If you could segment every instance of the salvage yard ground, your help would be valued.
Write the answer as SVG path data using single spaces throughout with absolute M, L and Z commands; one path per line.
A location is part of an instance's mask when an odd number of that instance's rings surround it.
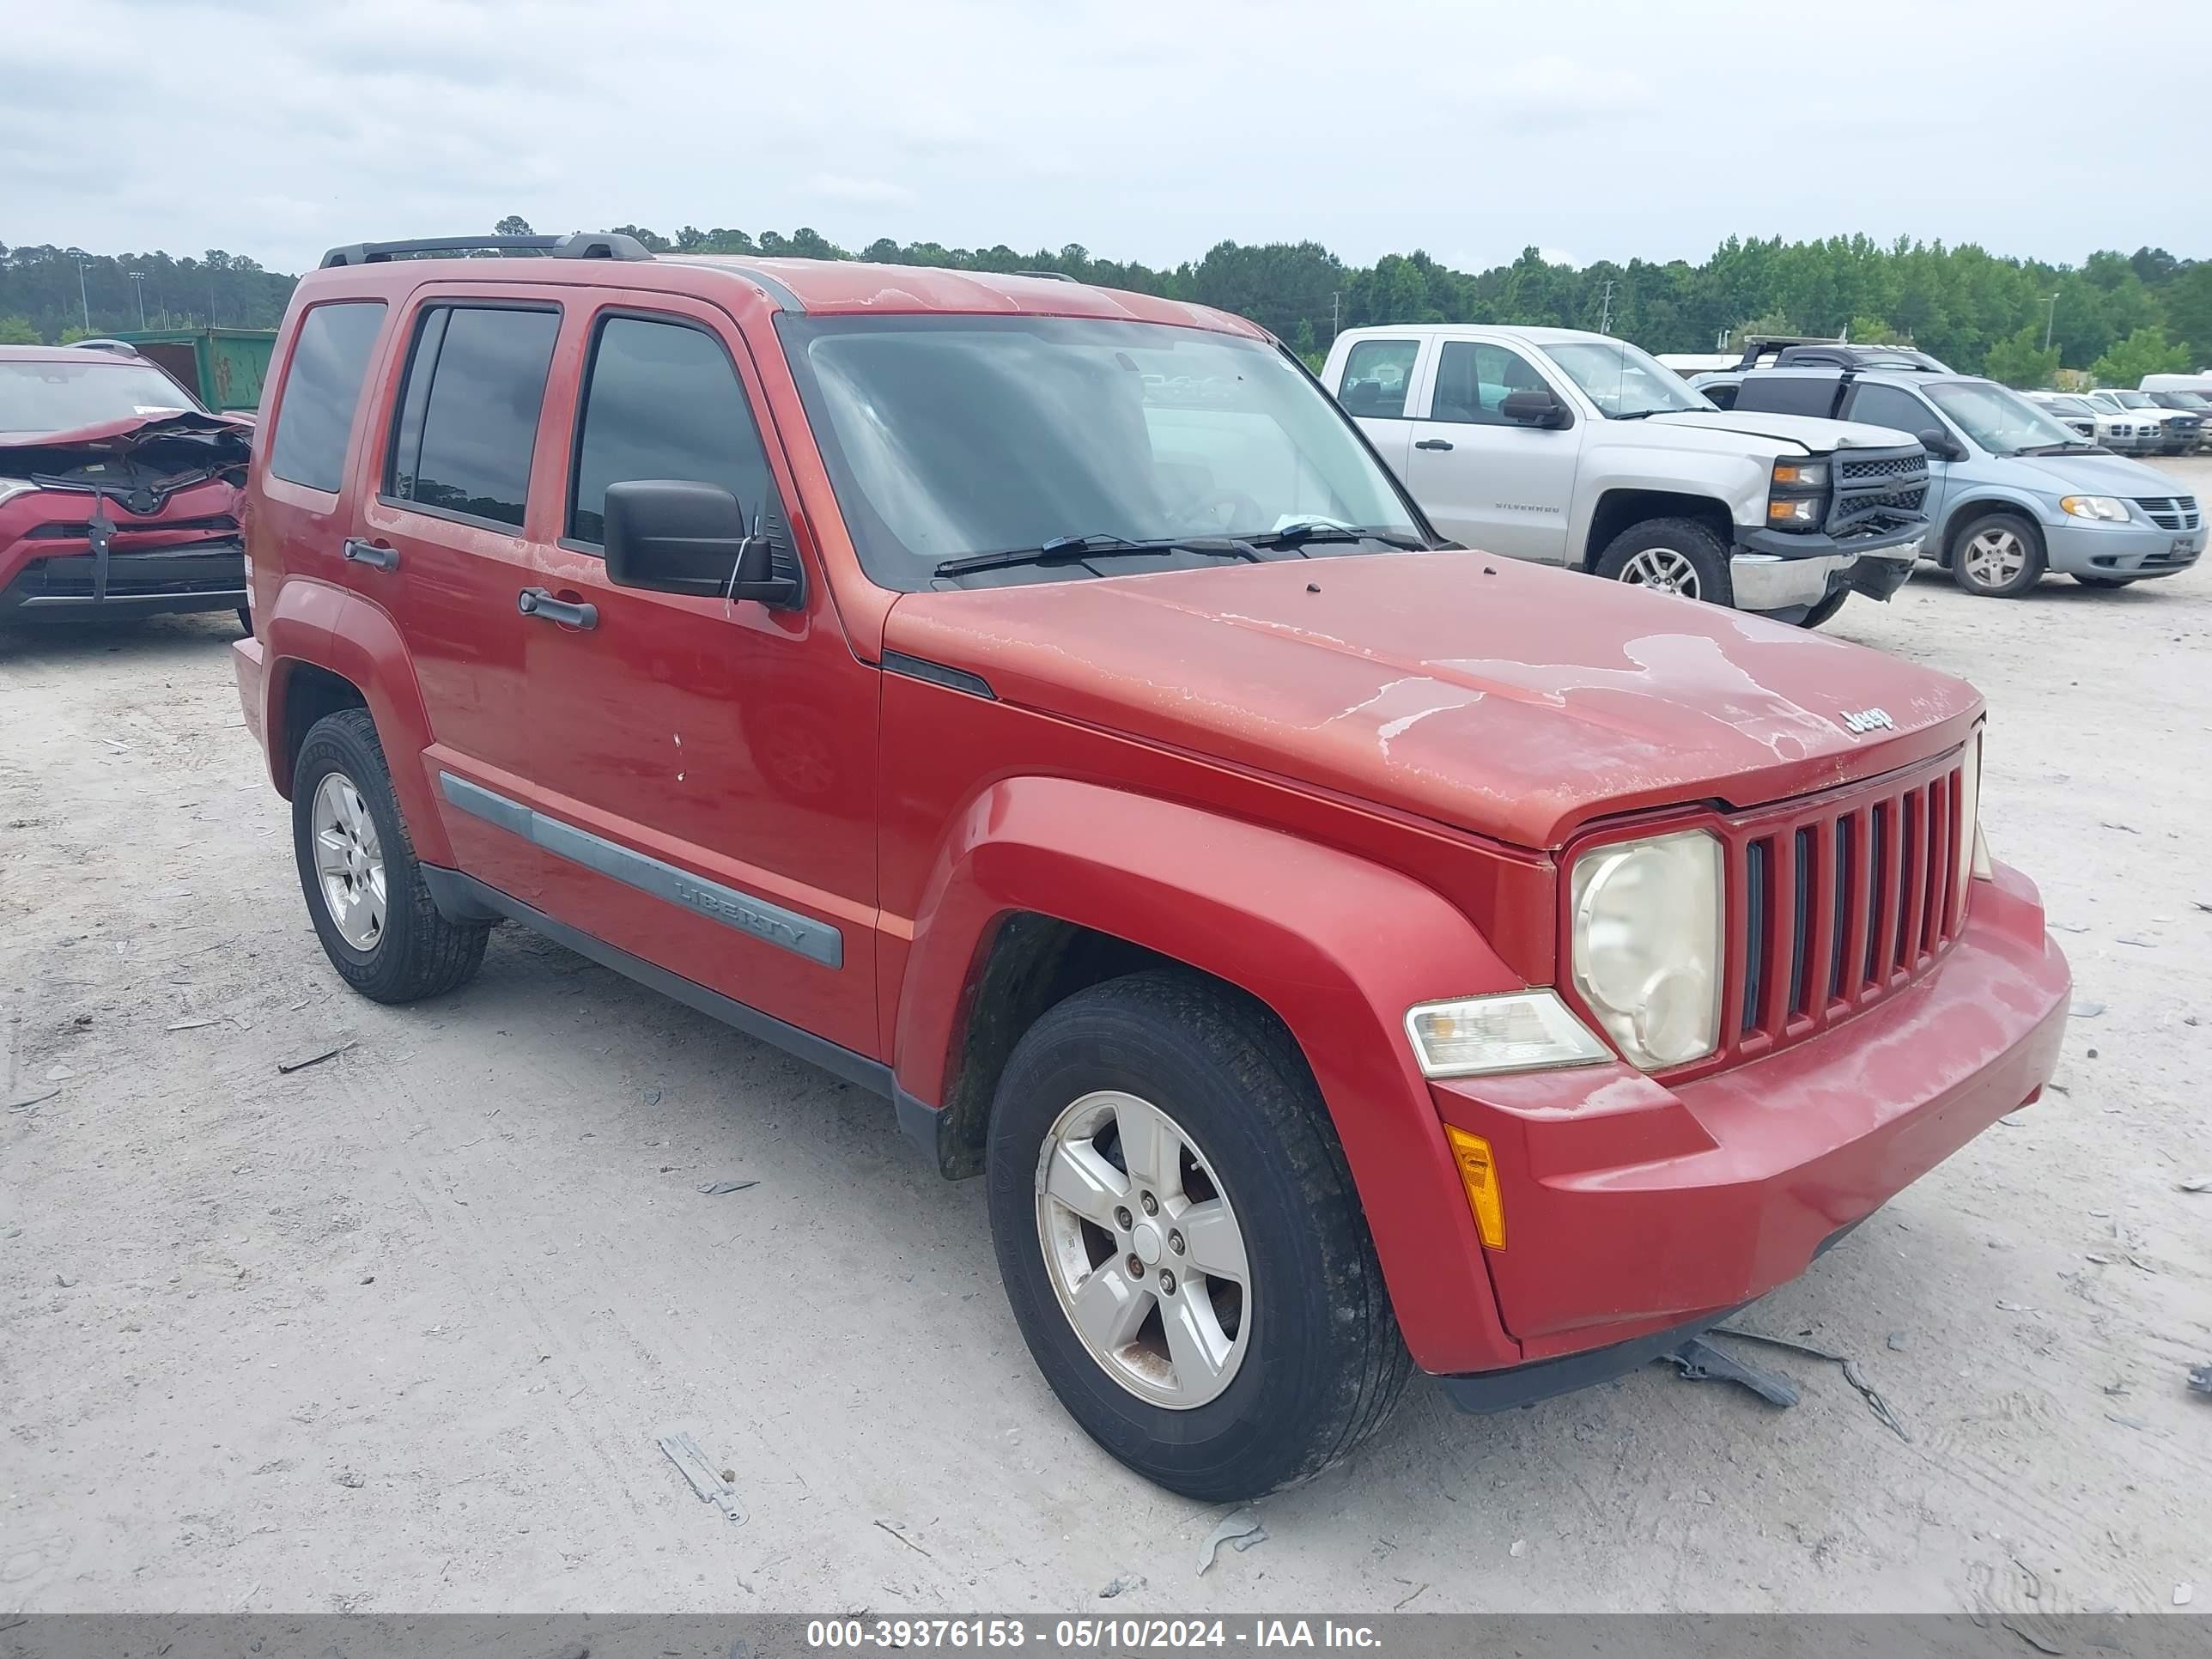
M 1926 573 L 1887 608 L 1855 599 L 1828 631 L 1971 678 L 1992 706 L 1984 817 L 1993 849 L 2041 881 L 2080 999 L 2054 1090 L 1980 1139 L 1739 1323 L 1853 1356 L 1911 1438 L 1892 1432 L 1832 1364 L 1746 1348 L 1802 1386 L 1795 1410 L 1659 1369 L 1500 1419 L 1461 1418 L 1425 1383 L 1355 1463 L 1259 1505 L 1267 1540 L 1195 1576 L 1199 1546 L 1224 1514 L 1152 1489 L 1081 1437 L 1032 1369 L 997 1284 L 980 1184 L 941 1184 L 873 1099 L 512 927 L 496 934 L 482 977 L 442 1003 L 389 1011 L 347 994 L 321 957 L 293 873 L 287 808 L 269 791 L 235 706 L 226 617 L 0 633 L 0 1612 L 76 1610 L 1639 1609 L 2166 1609 L 2185 1583 L 2212 1598 L 2212 1401 L 2186 1392 L 2188 1369 L 2212 1360 L 2212 1190 L 2205 1079 L 2212 1064 L 2212 569 L 2111 593 L 2053 579 L 2022 602 L 1975 600 Z M 735 1484 L 743 1525 L 700 1501 L 655 1442 L 686 1431 Z M 2212 499 L 2212 463 L 2166 466 Z

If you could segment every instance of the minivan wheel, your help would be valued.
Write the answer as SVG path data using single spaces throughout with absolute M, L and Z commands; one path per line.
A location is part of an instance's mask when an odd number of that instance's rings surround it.
M 1970 593 L 1995 598 L 2014 598 L 2034 586 L 2045 573 L 2045 561 L 2042 540 L 2033 524 L 2015 514 L 1999 512 L 1981 515 L 1961 528 L 1954 544 L 1950 568 L 1955 583 Z
M 1607 545 L 1595 566 L 1595 574 L 1603 578 L 1723 605 L 1734 605 L 1726 547 L 1704 526 L 1688 519 L 1657 519 L 1636 525 L 1621 532 Z
M 292 798 L 295 858 L 307 907 L 327 957 L 349 987 L 377 1001 L 402 1004 L 451 990 L 471 978 L 483 961 L 489 926 L 452 922 L 436 910 L 401 817 L 372 716 L 356 708 L 326 716 L 308 730 L 295 765 Z
M 1269 1012 L 1224 987 L 1179 969 L 1139 974 L 1083 990 L 1048 1011 L 1018 1043 L 999 1085 L 989 1130 L 987 1184 L 996 1255 L 1013 1313 L 1042 1375 L 1077 1422 L 1108 1452 L 1161 1486 L 1206 1502 L 1241 1501 L 1312 1476 L 1346 1454 L 1384 1420 L 1412 1372 L 1356 1194 L 1325 1106 L 1295 1045 Z

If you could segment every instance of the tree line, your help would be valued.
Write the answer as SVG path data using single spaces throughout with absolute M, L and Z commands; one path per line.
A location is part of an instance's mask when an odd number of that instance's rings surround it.
M 790 233 L 684 226 L 670 234 L 627 224 L 615 227 L 657 251 L 864 260 L 989 271 L 1050 270 L 1083 281 L 1211 305 L 1249 316 L 1313 360 L 1341 327 L 1430 322 L 1505 323 L 1603 329 L 1656 351 L 1715 350 L 1748 331 L 1910 342 L 1954 367 L 2022 386 L 2050 385 L 2063 368 L 2130 386 L 2145 373 L 2184 371 L 2212 362 L 2212 261 L 2180 258 L 2159 247 L 2092 252 L 2077 266 L 1998 256 L 1976 246 L 1841 236 L 1803 242 L 1729 237 L 1703 261 L 1551 264 L 1531 246 L 1512 262 L 1474 273 L 1453 270 L 1419 251 L 1351 266 L 1320 243 L 1218 244 L 1201 258 L 1168 268 L 1098 258 L 1079 245 L 1029 252 L 881 240 L 850 251 L 803 227 Z M 74 338 L 149 325 L 275 326 L 295 279 L 232 253 L 91 255 L 78 248 L 0 246 L 0 341 Z M 495 234 L 529 234 L 525 220 L 510 216 Z

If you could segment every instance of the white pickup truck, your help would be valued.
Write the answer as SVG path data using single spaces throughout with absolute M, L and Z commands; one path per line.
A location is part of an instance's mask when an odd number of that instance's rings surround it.
M 1444 535 L 1500 556 L 1559 564 L 1815 627 L 1856 592 L 1886 599 L 1911 576 L 1925 525 L 1926 453 L 1890 429 L 1809 416 L 1723 411 L 1635 345 L 1603 335 L 1565 329 L 1442 325 L 1352 329 L 1336 338 L 1322 377 Z

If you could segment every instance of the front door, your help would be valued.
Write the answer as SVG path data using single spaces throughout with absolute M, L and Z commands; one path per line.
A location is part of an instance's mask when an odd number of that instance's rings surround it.
M 617 588 L 605 579 L 599 514 L 608 483 L 639 477 L 695 479 L 729 488 L 792 560 L 805 559 L 784 505 L 790 486 L 761 441 L 756 377 L 733 323 L 714 307 L 660 295 L 643 312 L 626 295 L 563 286 L 554 333 L 529 335 L 512 318 L 544 313 L 433 301 L 421 316 L 374 528 L 398 548 L 411 611 L 405 627 L 434 723 L 433 781 L 464 867 L 561 922 L 658 967 L 864 1054 L 879 1052 L 872 992 L 874 672 L 853 659 L 818 579 L 799 610 Z M 474 520 L 512 510 L 497 531 Z M 488 332 L 513 342 L 487 351 Z
M 1413 494 L 1442 532 L 1471 548 L 1521 559 L 1561 564 L 1567 557 L 1567 525 L 1580 449 L 1578 429 L 1537 428 L 1506 419 L 1501 410 L 1504 398 L 1517 389 L 1550 389 L 1540 373 L 1519 351 L 1493 342 L 1444 341 L 1437 348 L 1419 404 L 1405 478 Z

